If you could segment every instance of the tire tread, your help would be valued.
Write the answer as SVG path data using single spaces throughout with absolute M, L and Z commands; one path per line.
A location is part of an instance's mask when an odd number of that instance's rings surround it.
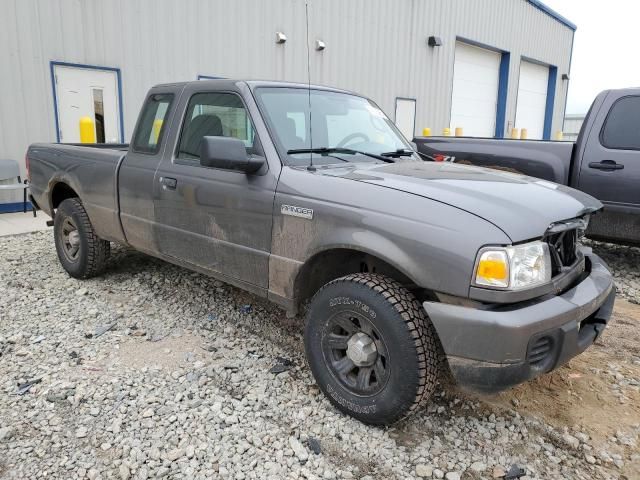
M 399 420 L 408 417 L 424 404 L 434 392 L 438 382 L 441 358 L 439 341 L 435 330 L 426 313 L 413 294 L 396 281 L 383 275 L 372 273 L 357 273 L 344 276 L 327 283 L 318 291 L 316 295 L 329 286 L 341 283 L 356 283 L 367 287 L 380 295 L 393 306 L 403 320 L 414 342 L 418 358 L 417 366 L 418 372 L 418 388 L 414 400 Z

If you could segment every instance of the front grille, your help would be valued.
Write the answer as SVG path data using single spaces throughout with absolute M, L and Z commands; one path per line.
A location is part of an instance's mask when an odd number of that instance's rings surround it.
M 536 340 L 529 345 L 529 349 L 527 357 L 529 364 L 533 366 L 536 366 L 544 362 L 545 360 L 551 352 L 553 347 L 553 339 L 549 336 L 544 336 Z
M 570 229 L 562 231 L 548 234 L 545 239 L 549 247 L 552 264 L 552 273 L 554 276 L 562 271 L 563 267 L 568 267 L 574 264 L 577 258 L 576 247 L 577 249 L 577 229 Z

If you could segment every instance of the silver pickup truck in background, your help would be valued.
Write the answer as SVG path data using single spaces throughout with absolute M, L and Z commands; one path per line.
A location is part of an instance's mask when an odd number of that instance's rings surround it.
M 446 369 L 461 386 L 478 391 L 497 391 L 555 369 L 587 348 L 602 333 L 610 317 L 615 295 L 612 277 L 603 261 L 579 243 L 580 236 L 603 204 L 585 193 L 546 181 L 478 167 L 423 161 L 379 108 L 365 97 L 336 89 L 279 82 L 215 80 L 153 86 L 143 106 L 130 145 L 33 144 L 27 153 L 33 203 L 53 218 L 55 246 L 61 264 L 71 276 L 84 279 L 104 270 L 112 241 L 211 276 L 272 300 L 292 313 L 308 302 L 304 339 L 308 361 L 318 385 L 337 408 L 367 423 L 390 424 L 414 411 L 429 398 Z
M 594 196 L 605 205 L 604 211 L 592 219 L 586 234 L 589 238 L 625 244 L 640 245 L 640 87 L 603 91 L 595 99 L 587 114 L 576 143 L 523 140 L 452 137 L 418 137 L 414 139 L 419 151 L 438 160 L 494 168 L 523 174 L 570 186 Z

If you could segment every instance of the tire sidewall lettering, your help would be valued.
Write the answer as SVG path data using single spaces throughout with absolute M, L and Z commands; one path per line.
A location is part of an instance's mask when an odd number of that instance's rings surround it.
M 354 307 L 366 315 L 373 319 L 377 318 L 377 313 L 371 306 L 360 300 L 349 297 L 343 296 L 338 297 L 334 297 L 329 300 L 329 307 L 333 308 L 340 305 L 350 306 Z

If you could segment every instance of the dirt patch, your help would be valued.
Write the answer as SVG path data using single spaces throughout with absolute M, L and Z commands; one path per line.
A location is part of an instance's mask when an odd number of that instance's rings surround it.
M 147 341 L 142 339 L 131 339 L 121 344 L 115 361 L 125 366 L 138 369 L 145 367 L 150 368 L 158 368 L 166 370 L 174 370 L 189 363 L 204 359 L 205 355 L 202 349 L 202 338 L 186 333 L 178 337 L 170 336 L 156 342 Z
M 637 435 L 640 422 L 640 307 L 618 298 L 614 310 L 613 317 L 604 334 L 593 346 L 558 370 L 495 396 L 484 398 L 490 404 L 517 410 L 520 414 L 536 416 L 561 429 L 565 427 L 582 431 L 590 436 L 594 445 L 621 450 L 633 448 L 628 446 L 611 444 L 611 440 L 619 431 L 632 436 Z M 640 478 L 640 465 L 628 465 L 626 474 L 634 478 Z

